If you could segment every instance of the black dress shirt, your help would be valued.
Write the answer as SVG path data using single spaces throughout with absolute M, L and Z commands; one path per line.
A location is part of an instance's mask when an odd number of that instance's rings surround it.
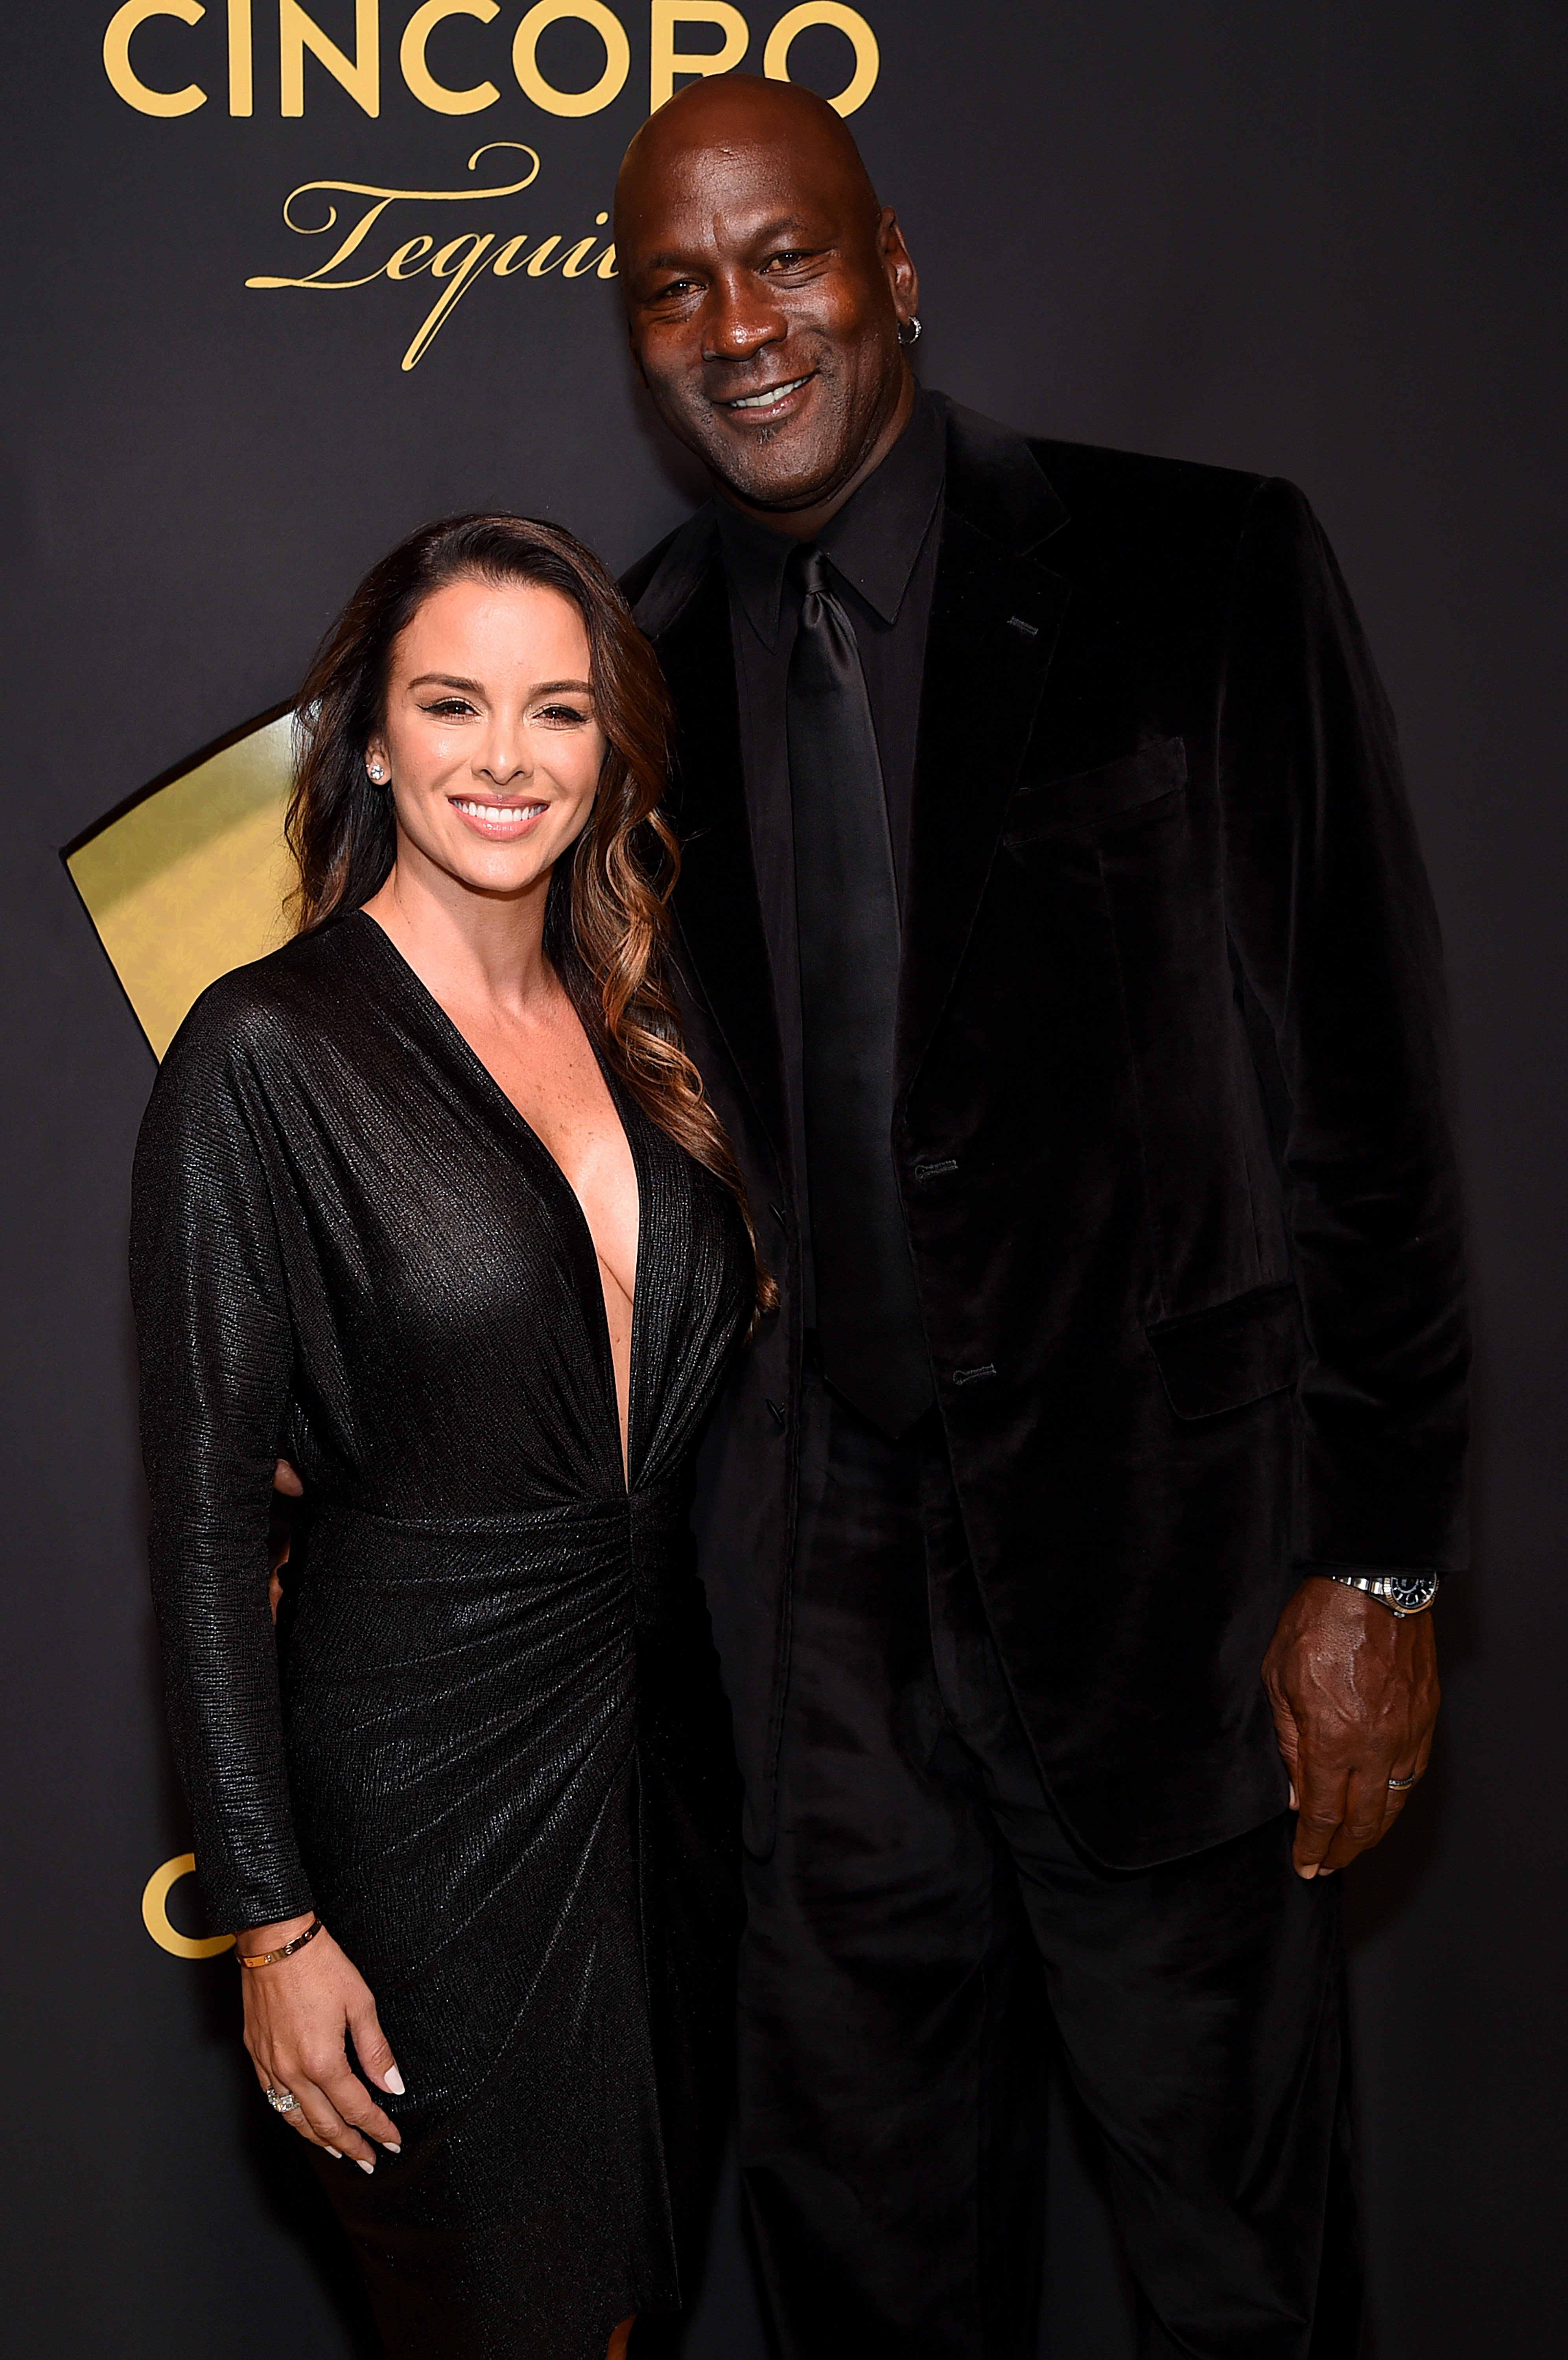
M 945 428 L 938 400 L 919 393 L 909 423 L 892 451 L 817 536 L 855 632 L 877 741 L 900 903 L 904 893 L 920 694 L 938 546 L 945 464 Z M 714 507 L 729 592 L 737 678 L 744 778 L 766 937 L 773 973 L 789 1091 L 789 1152 L 801 1239 L 807 1318 L 813 1311 L 801 1087 L 802 1044 L 791 805 L 786 729 L 786 687 L 799 617 L 799 595 L 786 569 L 800 541 L 755 520 L 720 498 Z

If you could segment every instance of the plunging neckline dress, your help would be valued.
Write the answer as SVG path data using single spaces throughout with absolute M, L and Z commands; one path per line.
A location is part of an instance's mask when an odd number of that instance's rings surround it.
M 685 2220 L 700 2208 L 730 2037 L 728 1983 L 736 1924 L 732 1747 L 687 1522 L 695 1442 L 750 1317 L 751 1252 L 734 1200 L 607 1075 L 640 1194 L 625 1463 L 601 1273 L 586 1218 L 563 1172 L 382 930 L 361 912 L 214 984 L 169 1047 L 137 1148 L 132 1239 L 155 1579 L 172 1730 L 194 1821 L 198 1869 L 214 1923 L 241 1928 L 317 1909 L 373 1990 L 408 2095 L 381 2098 L 404 2143 L 371 2177 L 321 2158 L 321 2178 L 357 2249 L 386 2344 L 402 2360 L 600 2360 L 617 2319 L 675 2305 Z M 266 1604 L 267 1524 L 277 1455 L 305 1477 L 310 1514 L 289 1563 L 276 1638 Z

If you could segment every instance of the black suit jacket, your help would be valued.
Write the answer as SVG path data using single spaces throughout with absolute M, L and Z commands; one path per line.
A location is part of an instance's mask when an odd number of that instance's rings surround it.
M 952 408 L 946 499 L 920 715 L 900 995 L 894 1149 L 939 1400 L 978 1581 L 1053 1799 L 1082 1843 L 1107 1864 L 1136 1867 L 1225 1840 L 1280 1810 L 1286 1789 L 1258 1669 L 1281 1606 L 1307 1563 L 1454 1568 L 1463 1562 L 1466 1347 L 1459 1197 L 1447 1119 L 1438 931 L 1401 783 L 1393 722 L 1333 556 L 1302 496 L 1282 481 L 1018 436 Z M 766 1851 L 788 1664 L 800 1338 L 781 1054 L 744 797 L 727 596 L 711 519 L 702 514 L 629 574 L 626 587 L 661 658 L 681 716 L 674 809 L 684 848 L 676 944 L 691 1049 L 738 1152 L 783 1301 L 739 1364 L 706 1448 L 699 1508 L 702 1559 L 746 1780 L 748 1843 Z

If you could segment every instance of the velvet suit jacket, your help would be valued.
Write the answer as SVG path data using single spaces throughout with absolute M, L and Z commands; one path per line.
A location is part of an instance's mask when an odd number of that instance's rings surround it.
M 1258 1669 L 1281 1607 L 1307 1564 L 1460 1567 L 1467 1358 L 1459 1195 L 1449 1129 L 1438 930 L 1401 781 L 1392 718 L 1333 556 L 1302 496 L 1282 481 L 1020 436 L 952 407 L 944 513 L 921 701 L 900 986 L 893 1148 L 940 1405 L 978 1582 L 1050 1791 L 1072 1831 L 1103 1863 L 1132 1868 L 1225 1841 L 1282 1809 L 1287 1791 Z M 743 1164 L 763 1249 L 784 1298 L 738 1365 L 705 1449 L 698 1513 L 702 1560 L 747 1788 L 747 1843 L 766 1852 L 788 1667 L 801 1339 L 779 1038 L 745 803 L 727 594 L 711 518 L 702 514 L 632 571 L 626 586 L 662 661 L 679 709 L 677 954 L 691 1046 Z

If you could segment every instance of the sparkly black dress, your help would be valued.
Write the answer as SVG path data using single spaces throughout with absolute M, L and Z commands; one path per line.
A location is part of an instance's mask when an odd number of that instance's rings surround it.
M 373 920 L 358 913 L 215 984 L 188 1019 L 158 1074 L 136 1158 L 132 1253 L 158 1603 L 173 1732 L 194 1819 L 198 1872 L 218 1926 L 269 1923 L 315 1907 L 372 1987 L 408 2095 L 382 2101 L 404 2133 L 404 2154 L 367 2175 L 323 2158 L 321 2177 L 356 2246 L 389 2352 L 423 2360 L 600 2360 L 618 2319 L 677 2303 L 676 2251 L 702 2177 L 730 2035 L 735 1771 L 686 1517 L 693 1441 L 749 1317 L 751 1256 L 734 1202 L 613 1085 L 641 1191 L 626 1482 L 601 1280 L 586 1221 L 561 1172 Z M 276 1641 L 267 1600 L 267 1520 L 275 1456 L 300 1469 L 313 1513 L 289 1566 Z

